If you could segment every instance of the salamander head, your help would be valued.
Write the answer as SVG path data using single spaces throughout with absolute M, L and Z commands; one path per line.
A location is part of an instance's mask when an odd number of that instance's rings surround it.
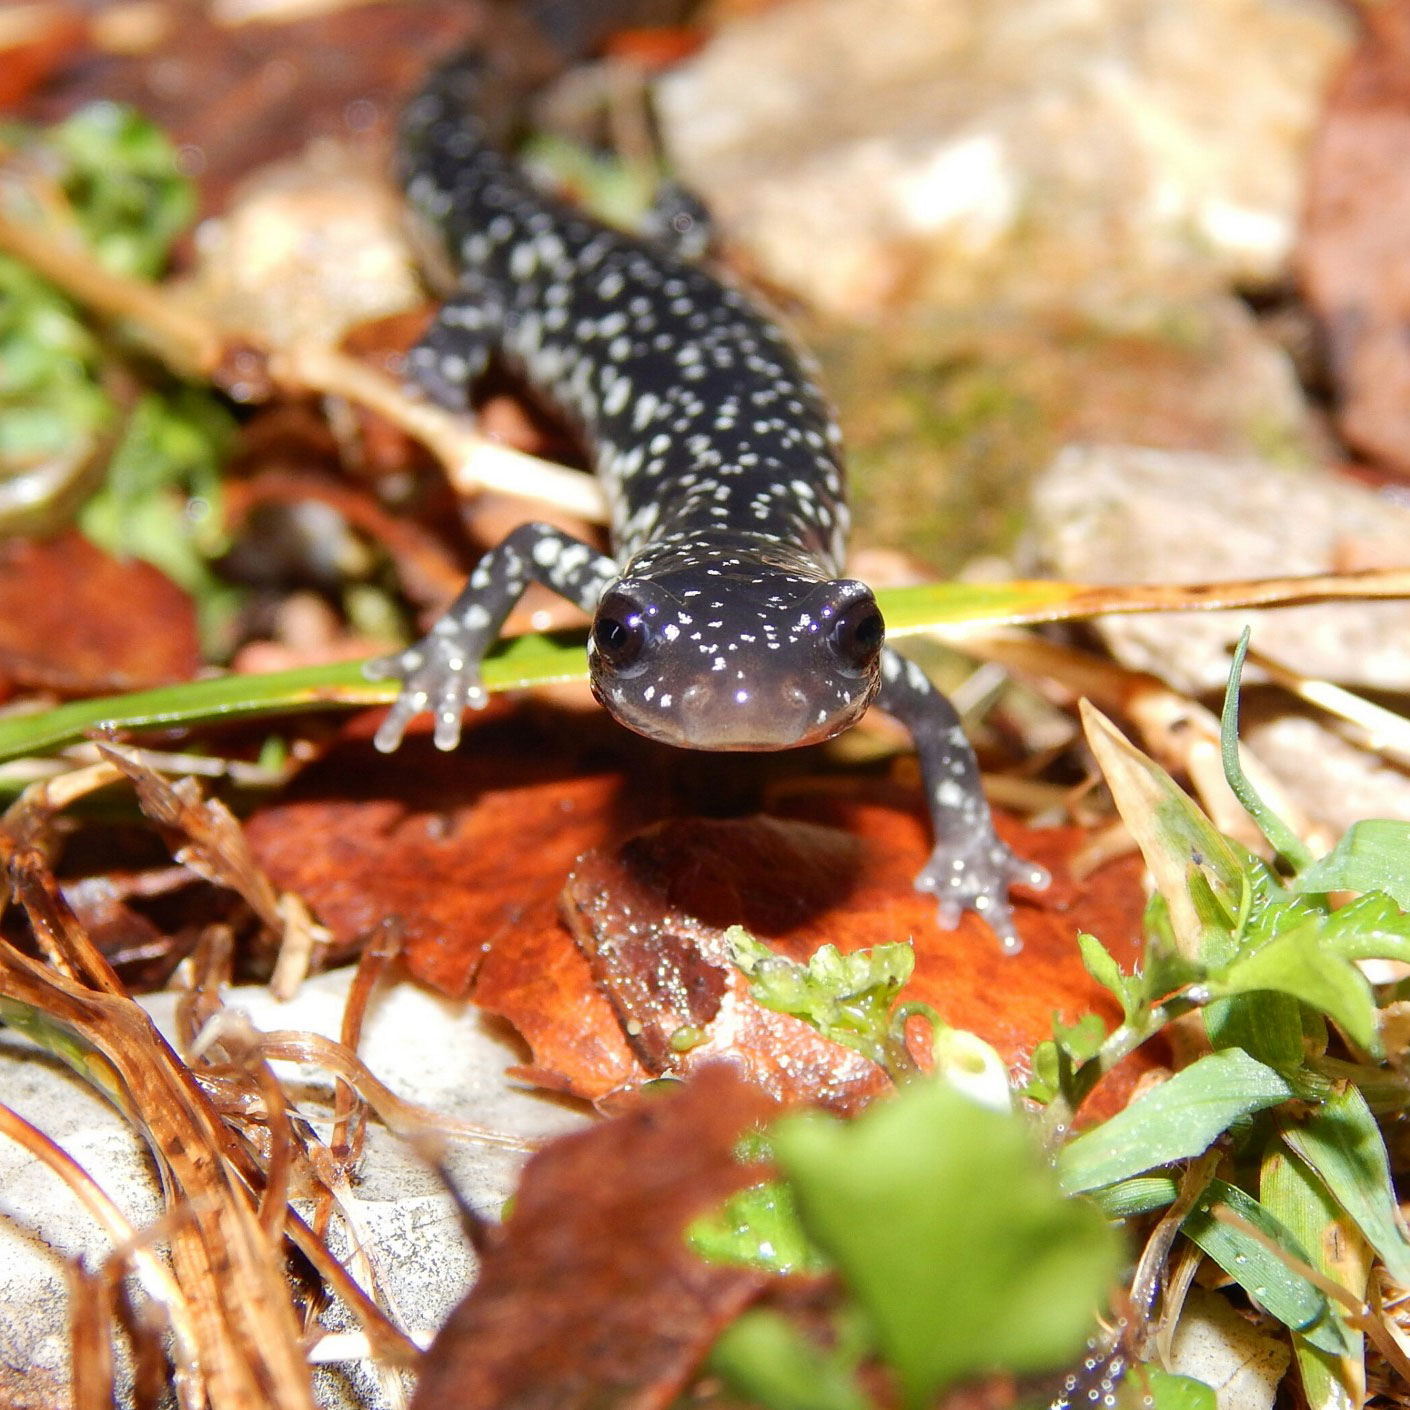
M 619 722 L 650 738 L 681 747 L 706 750 L 771 751 L 823 741 L 853 725 L 877 693 L 884 624 L 870 589 L 855 580 L 828 581 L 772 569 L 702 575 L 698 569 L 648 578 L 625 576 L 607 591 L 598 606 L 588 647 L 593 693 Z

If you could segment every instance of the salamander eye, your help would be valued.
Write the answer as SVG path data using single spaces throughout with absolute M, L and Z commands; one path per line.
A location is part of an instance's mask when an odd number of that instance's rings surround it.
M 639 604 L 625 593 L 612 592 L 601 601 L 596 612 L 592 632 L 596 654 L 609 669 L 620 672 L 630 667 L 640 658 L 650 639 L 650 630 Z
M 828 642 L 843 665 L 860 673 L 870 668 L 882 646 L 885 632 L 882 614 L 870 597 L 855 601 L 843 609 L 833 621 Z

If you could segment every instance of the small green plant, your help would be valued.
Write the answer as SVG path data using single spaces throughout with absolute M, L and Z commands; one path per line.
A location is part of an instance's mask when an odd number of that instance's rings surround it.
M 7 490 L 0 497 L 0 529 L 10 532 L 53 528 L 76 513 L 83 533 L 113 554 L 140 557 L 167 573 L 196 600 L 208 644 L 214 645 L 231 607 L 231 592 L 208 568 L 209 559 L 224 551 L 219 473 L 236 425 L 225 405 L 209 390 L 152 378 L 152 366 L 125 344 L 120 330 L 93 331 L 70 301 L 16 259 L 0 254 L 0 468 Z M 180 171 L 176 153 L 160 129 L 121 104 L 98 101 L 45 131 L 8 123 L 0 129 L 0 144 L 20 154 L 32 177 L 26 186 L 0 185 L 0 202 L 16 211 L 42 196 L 48 222 L 63 226 L 107 272 L 125 277 L 152 278 L 166 266 L 174 242 L 195 215 L 195 190 Z
M 896 1077 L 915 1069 L 904 1039 L 905 1020 L 919 1006 L 909 1005 L 893 1013 L 896 1000 L 914 970 L 914 952 L 909 944 L 888 944 L 843 955 L 834 945 L 823 945 L 802 964 L 778 955 L 738 925 L 726 931 L 736 965 L 750 980 L 750 996 L 765 1007 L 803 1019 L 828 1038 L 863 1054 Z
M 1143 965 L 1127 974 L 1094 936 L 1079 937 L 1085 967 L 1119 1002 L 1123 1019 L 1110 1034 L 1095 1017 L 1056 1029 L 1035 1055 L 1026 1119 L 984 1109 L 942 1080 L 915 1078 L 848 1126 L 815 1114 L 784 1119 L 770 1135 L 780 1179 L 769 1186 L 771 1215 L 797 1213 L 790 1247 L 813 1246 L 844 1288 L 834 1336 L 819 1346 L 775 1312 L 749 1314 L 721 1337 L 712 1363 L 738 1393 L 771 1410 L 867 1410 L 857 1371 L 867 1361 L 887 1367 L 906 1405 L 925 1404 L 946 1387 L 986 1370 L 1031 1374 L 1075 1360 L 1119 1264 L 1114 1228 L 1162 1210 L 1247 1298 L 1288 1328 L 1306 1401 L 1316 1410 L 1357 1403 L 1368 1335 L 1396 1365 L 1396 1344 L 1365 1304 L 1372 1256 L 1397 1284 L 1410 1284 L 1410 1243 L 1401 1220 L 1378 1118 L 1410 1109 L 1410 1085 L 1388 1065 L 1379 1027 L 1378 995 L 1355 962 L 1372 958 L 1410 960 L 1410 825 L 1379 820 L 1357 824 L 1328 856 L 1315 861 L 1251 787 L 1237 760 L 1237 697 L 1246 636 L 1236 655 L 1223 715 L 1224 771 L 1277 857 L 1271 865 L 1222 837 L 1172 779 L 1088 706 L 1087 733 L 1120 809 L 1155 879 Z M 1208 1050 L 1109 1119 L 1072 1135 L 1073 1116 L 1102 1075 L 1177 1019 L 1199 1024 Z M 1172 1410 L 1212 1404 L 1207 1387 L 1137 1364 L 1121 1401 Z M 784 986 L 806 994 L 842 972 L 830 955 L 814 976 L 795 965 Z M 787 1007 L 828 1032 L 836 993 Z M 894 1034 L 883 1013 L 897 990 L 880 983 L 871 990 L 871 1033 Z M 1165 1256 L 1130 1294 L 1133 1307 L 1152 1306 Z M 742 1206 L 733 1229 L 737 1252 L 751 1237 Z M 889 955 L 883 966 L 894 981 L 907 967 Z M 770 967 L 745 947 L 750 974 Z M 1331 892 L 1360 894 L 1335 908 Z

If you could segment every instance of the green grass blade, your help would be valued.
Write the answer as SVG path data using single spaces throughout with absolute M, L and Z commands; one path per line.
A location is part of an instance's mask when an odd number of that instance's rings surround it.
M 361 661 L 339 663 L 257 675 L 226 675 L 121 695 L 70 702 L 32 715 L 15 713 L 0 719 L 0 761 L 46 753 L 76 742 L 95 730 L 137 731 L 191 726 L 315 709 L 358 708 L 390 703 L 396 693 L 395 683 L 364 680 Z M 484 682 L 490 691 L 520 688 L 586 676 L 581 639 L 527 635 L 502 644 L 483 663 Z
M 1057 1168 L 1063 1188 L 1072 1193 L 1095 1189 L 1204 1152 L 1237 1119 L 1287 1100 L 1292 1094 L 1286 1080 L 1236 1047 L 1206 1056 L 1130 1103 L 1124 1110 L 1069 1142 L 1059 1154 Z
M 1320 1177 L 1335 1200 L 1346 1211 L 1399 1284 L 1410 1285 L 1410 1241 L 1401 1222 L 1389 1168 L 1387 1152 L 1375 1120 L 1358 1088 L 1349 1085 L 1332 1093 L 1324 1103 L 1301 1121 L 1287 1120 L 1282 1125 L 1283 1139 Z
M 1260 1176 L 1260 1202 L 1287 1228 L 1309 1254 L 1311 1264 L 1323 1274 L 1341 1283 L 1358 1302 L 1365 1296 L 1367 1248 L 1345 1214 L 1336 1205 L 1317 1174 L 1277 1142 L 1264 1154 Z M 1296 1335 L 1292 1338 L 1304 1394 L 1310 1410 L 1358 1410 L 1364 1399 L 1365 1375 L 1363 1335 L 1346 1321 L 1346 1308 L 1329 1298 L 1329 1315 L 1338 1323 L 1347 1349 L 1343 1356 L 1311 1344 L 1306 1338 Z
M 1221 758 L 1226 779 L 1238 800 L 1276 851 L 1288 861 L 1294 870 L 1300 870 L 1312 863 L 1311 853 L 1287 824 L 1266 804 L 1244 772 L 1238 756 L 1238 739 L 1239 692 L 1243 667 L 1251 636 L 1251 628 L 1245 627 L 1235 650 L 1228 679 L 1221 717 Z
M 1182 1225 L 1182 1231 L 1267 1311 L 1325 1352 L 1340 1353 L 1351 1348 L 1340 1322 L 1333 1316 L 1327 1295 L 1241 1228 L 1216 1219 L 1213 1210 L 1225 1207 L 1300 1262 L 1309 1263 L 1308 1254 L 1295 1237 L 1264 1206 L 1241 1189 L 1219 1180 L 1212 1180 Z

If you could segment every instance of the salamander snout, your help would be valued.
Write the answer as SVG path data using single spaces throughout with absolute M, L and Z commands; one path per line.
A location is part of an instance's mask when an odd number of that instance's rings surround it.
M 778 572 L 745 595 L 724 582 L 702 588 L 625 578 L 605 594 L 597 610 L 588 649 L 594 693 L 619 722 L 644 735 L 682 747 L 710 750 L 776 750 L 826 740 L 855 723 L 877 691 L 884 623 L 869 588 L 848 580 L 828 582 Z

